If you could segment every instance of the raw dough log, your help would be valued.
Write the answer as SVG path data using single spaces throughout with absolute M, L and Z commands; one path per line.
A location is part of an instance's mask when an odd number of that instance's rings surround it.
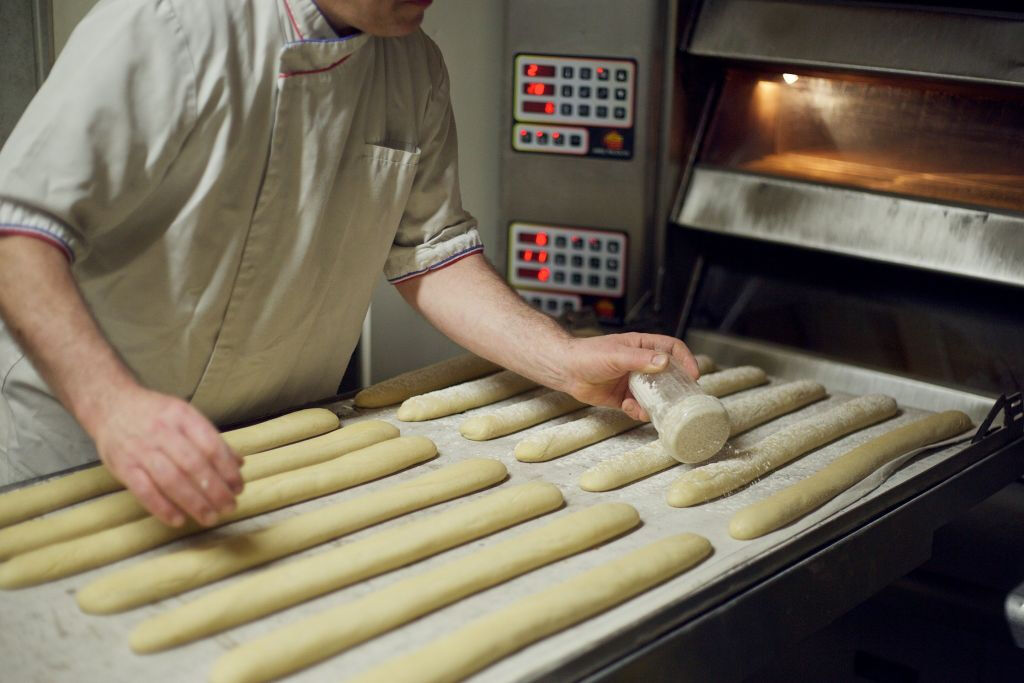
M 252 482 L 238 498 L 235 512 L 221 519 L 218 526 L 355 486 L 399 471 L 432 458 L 436 455 L 436 448 L 431 440 L 418 436 L 393 439 L 370 446 L 337 459 Z M 167 527 L 156 518 L 148 517 L 114 528 L 41 548 L 16 556 L 0 566 L 0 588 L 10 589 L 43 583 L 118 561 L 185 536 L 201 532 L 206 529 L 190 521 L 180 528 Z
M 125 488 L 102 464 L 34 485 L 0 495 L 0 527 L 11 525 L 73 504 Z M 252 426 L 223 433 L 222 437 L 239 455 L 247 455 L 317 435 L 338 428 L 338 417 L 326 409 L 309 409 L 299 411 Z
M 460 425 L 460 432 L 465 438 L 478 441 L 492 439 L 527 428 L 545 421 L 585 407 L 585 404 L 562 392 L 553 391 L 528 400 L 498 409 L 494 412 L 469 418 Z
M 972 427 L 969 416 L 959 411 L 947 411 L 918 420 L 888 432 L 851 450 L 811 476 L 737 512 L 730 521 L 729 530 L 731 536 L 741 540 L 757 538 L 782 527 L 814 510 L 860 481 L 878 468 L 908 452 L 956 436 Z
M 363 408 L 374 408 L 386 406 L 401 402 L 411 397 L 471 380 L 501 370 L 500 366 L 472 354 L 466 354 L 405 373 L 366 388 L 357 393 L 354 400 L 355 406 Z
M 620 410 L 611 408 L 594 408 L 588 410 L 586 416 L 571 422 L 544 429 L 522 440 L 515 446 L 514 454 L 517 459 L 524 462 L 537 462 L 546 461 L 574 451 L 638 426 L 643 423 L 634 420 Z
M 695 356 L 700 374 L 702 375 L 715 372 L 717 368 L 713 360 L 709 356 L 702 354 L 696 354 Z
M 28 521 L 0 530 L 0 560 L 66 540 L 80 537 L 149 516 L 149 514 L 129 491 L 121 491 L 48 517 Z M 325 461 L 398 436 L 399 430 L 388 423 L 374 420 L 357 423 L 307 440 L 248 456 L 241 470 L 243 480 L 249 482 Z
M 729 415 L 732 436 L 746 431 L 786 413 L 796 410 L 824 397 L 826 392 L 822 385 L 809 381 L 797 381 L 758 391 L 756 395 L 724 400 L 724 404 Z M 679 464 L 675 458 L 664 451 L 658 440 L 601 462 L 585 471 L 580 477 L 580 487 L 588 491 L 605 491 L 620 487 Z
M 739 366 L 700 377 L 697 381 L 698 385 L 709 395 L 719 398 L 746 389 L 763 384 L 767 382 L 767 375 L 762 369 L 751 366 Z
M 509 371 L 503 371 L 491 376 L 432 392 L 412 397 L 403 402 L 397 413 L 397 419 L 404 421 L 423 421 L 454 414 L 500 401 L 538 386 L 535 382 Z
M 472 621 L 409 654 L 388 661 L 354 678 L 352 683 L 446 683 L 462 680 L 523 647 L 580 622 L 623 602 L 697 565 L 712 553 L 712 547 L 708 540 L 698 535 L 686 533 L 664 539 L 641 548 Z
M 634 507 L 620 503 L 604 503 L 569 514 L 549 524 L 479 550 L 346 603 L 277 629 L 233 649 L 216 662 L 211 675 L 213 683 L 245 683 L 273 679 L 307 666 L 472 594 L 591 547 L 621 534 L 638 525 L 639 517 Z
M 497 483 L 506 478 L 507 470 L 498 460 L 470 459 L 421 476 L 399 485 L 293 517 L 259 531 L 237 535 L 138 563 L 98 579 L 76 593 L 77 602 L 84 612 L 99 614 L 118 612 L 173 596 L 280 557 L 284 557 L 389 519 L 473 492 Z
M 145 653 L 166 649 L 217 633 L 399 567 L 404 566 L 559 508 L 565 502 L 558 488 L 548 483 L 534 482 L 498 491 L 478 499 L 323 553 L 276 567 L 244 579 L 142 623 L 131 635 L 131 645 L 136 652 Z
M 703 502 L 735 490 L 802 455 L 829 442 L 892 416 L 898 411 L 895 400 L 885 395 L 870 395 L 854 399 L 828 411 L 813 416 L 782 429 L 759 442 L 737 456 L 690 470 L 676 481 L 668 491 L 668 503 L 675 507 L 685 507 Z

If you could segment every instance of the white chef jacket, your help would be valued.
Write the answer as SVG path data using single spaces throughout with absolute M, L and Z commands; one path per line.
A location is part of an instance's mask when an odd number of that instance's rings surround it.
M 474 219 L 462 209 L 458 186 L 456 140 L 446 69 L 437 47 L 421 31 L 400 39 L 359 35 L 338 39 L 312 0 L 104 0 L 79 24 L 50 75 L 0 153 L 0 233 L 36 236 L 61 247 L 72 261 L 74 276 L 105 334 L 146 386 L 188 399 L 216 423 L 228 424 L 334 394 L 356 342 L 376 278 L 382 270 L 392 282 L 410 278 L 482 250 Z M 55 399 L 5 329 L 0 331 L 0 485 L 96 458 L 88 438 Z

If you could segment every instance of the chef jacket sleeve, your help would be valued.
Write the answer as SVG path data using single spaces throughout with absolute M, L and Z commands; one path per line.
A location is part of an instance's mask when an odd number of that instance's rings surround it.
M 108 0 L 98 5 L 76 28 L 50 74 L 0 152 L 0 233 L 35 236 L 61 247 L 72 261 L 85 257 L 92 238 L 113 227 L 143 204 L 175 159 L 197 118 L 195 73 L 185 36 L 168 0 Z
M 457 137 L 450 99 L 448 74 L 439 50 L 432 42 L 428 41 L 437 76 L 426 112 L 417 169 L 407 204 L 385 267 L 385 275 L 393 285 L 443 267 L 469 255 L 483 250 L 475 219 L 463 209 L 459 186 Z

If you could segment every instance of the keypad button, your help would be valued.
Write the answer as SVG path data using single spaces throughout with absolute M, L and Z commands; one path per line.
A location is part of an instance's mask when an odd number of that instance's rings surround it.
M 605 283 L 606 287 L 611 288 L 618 288 L 618 281 L 617 277 L 611 276 L 607 276 L 605 279 Z
M 562 77 L 568 79 L 573 78 L 574 74 L 574 68 L 571 66 L 562 66 Z
M 589 260 L 589 264 L 590 268 L 595 269 L 601 269 L 601 259 L 597 257 L 591 257 Z
M 543 303 L 541 299 L 537 297 L 535 297 L 531 299 L 531 303 L 535 306 L 537 307 L 541 307 Z
M 610 74 L 608 69 L 600 67 L 596 69 L 597 80 L 605 81 L 609 79 Z
M 548 310 L 554 311 L 558 309 L 558 305 L 557 301 L 553 299 L 548 299 L 545 306 Z
M 614 115 L 616 119 L 626 119 L 626 109 L 623 107 L 615 107 L 614 111 Z
M 566 261 L 566 255 L 559 253 L 554 255 L 554 261 L 555 265 L 565 265 Z
M 598 99 L 608 99 L 609 95 L 609 89 L 606 87 L 600 87 L 596 89 Z
M 561 93 L 563 97 L 572 97 L 573 93 L 573 86 L 569 85 L 563 85 L 561 88 Z
M 606 265 L 609 270 L 617 270 L 619 266 L 619 262 L 618 259 L 609 258 L 606 262 Z M 611 243 L 609 243 L 610 248 Z
M 520 136 L 521 141 L 524 143 L 531 143 L 533 139 L 533 134 L 529 131 L 523 131 Z
M 556 247 L 564 248 L 567 244 L 567 238 L 563 235 L 559 235 L 555 237 L 554 243 Z
M 571 244 L 573 249 L 577 249 L 578 250 L 583 249 L 584 243 L 583 238 L 579 236 L 573 236 L 571 239 Z
M 626 100 L 627 92 L 625 88 L 615 88 L 615 99 L 621 101 Z
M 609 240 L 606 248 L 609 253 L 618 253 L 620 250 L 620 243 L 617 241 Z
M 597 238 L 591 238 L 589 241 L 589 246 L 591 251 L 599 251 L 602 246 L 602 241 Z
M 588 285 L 593 286 L 591 287 L 596 287 L 600 285 L 600 276 L 596 275 L 590 275 L 588 278 Z
M 571 273 L 571 280 L 572 284 L 577 285 L 582 284 L 582 273 Z
M 567 274 L 563 271 L 555 271 L 553 275 L 555 282 L 560 283 L 564 283 Z
M 592 74 L 591 68 L 587 67 L 581 67 L 579 70 L 579 75 L 580 79 L 584 80 L 588 80 L 591 78 Z
M 590 115 L 590 105 L 582 104 L 578 106 L 578 114 L 585 117 Z
M 553 144 L 559 146 L 563 146 L 565 142 L 565 136 L 560 133 L 553 133 L 552 138 Z
M 575 134 L 570 136 L 570 146 L 578 147 L 582 145 L 582 135 Z
M 584 262 L 584 257 L 577 255 L 571 256 L 571 262 L 572 266 L 577 267 L 582 267 Z
M 546 132 L 538 132 L 536 136 L 536 140 L 538 144 L 542 145 L 546 145 L 548 141 L 548 136 Z
M 591 87 L 587 86 L 581 86 L 579 89 L 579 98 L 590 98 L 592 93 Z
M 574 310 L 574 305 L 572 301 L 567 300 L 562 302 L 562 310 Z
M 607 118 L 608 114 L 608 107 L 604 106 L 598 106 L 595 110 L 596 116 L 600 118 Z
M 560 105 L 560 113 L 564 116 L 571 116 L 572 112 L 572 105 L 568 103 L 564 103 Z
M 617 69 L 615 75 L 615 80 L 619 82 L 623 82 L 627 81 L 628 77 L 628 72 L 624 69 Z

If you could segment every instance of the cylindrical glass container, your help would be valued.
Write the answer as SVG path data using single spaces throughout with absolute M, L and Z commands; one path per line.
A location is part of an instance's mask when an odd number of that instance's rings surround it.
M 730 435 L 730 424 L 727 411 L 717 398 L 707 395 L 676 360 L 670 357 L 668 367 L 660 373 L 630 373 L 629 386 L 634 397 L 647 412 L 659 435 L 659 439 L 666 451 L 681 462 L 691 464 L 705 461 L 720 451 Z

